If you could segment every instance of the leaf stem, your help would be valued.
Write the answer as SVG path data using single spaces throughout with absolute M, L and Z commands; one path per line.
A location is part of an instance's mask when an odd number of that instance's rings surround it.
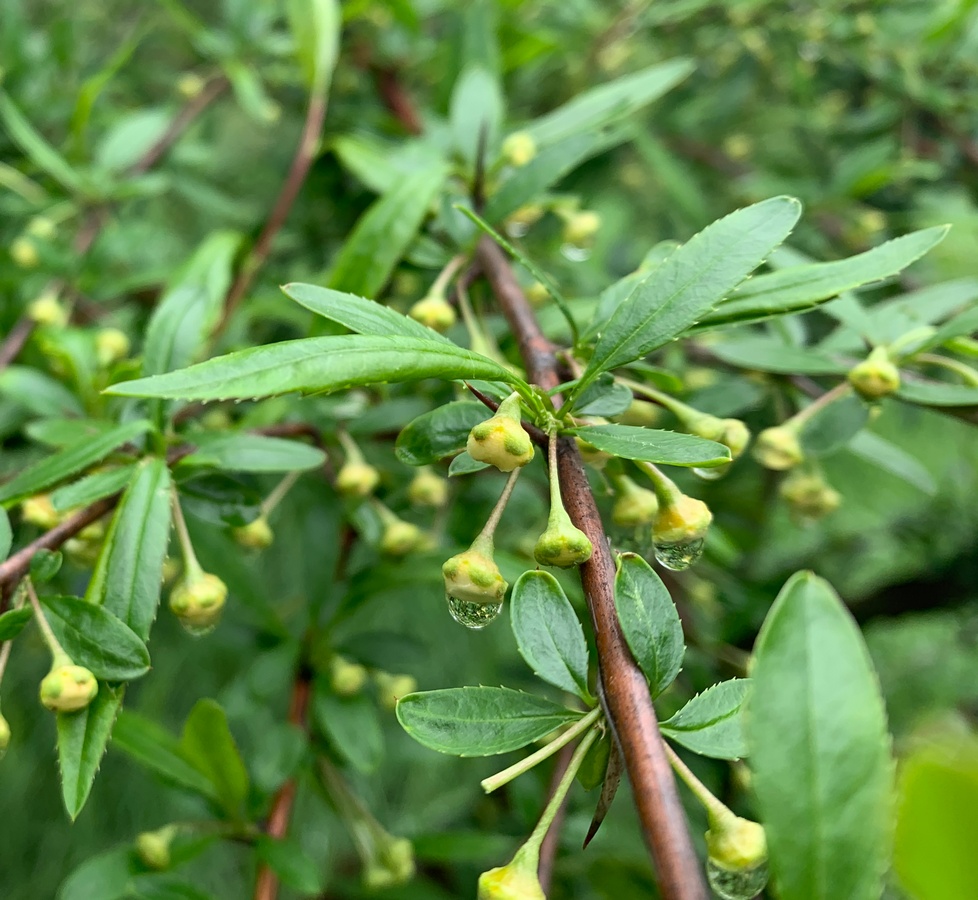
M 271 492 L 267 495 L 260 508 L 262 516 L 266 517 L 271 514 L 278 505 L 284 498 L 300 477 L 302 473 L 298 471 L 294 471 L 287 474 Z
M 489 794 L 520 776 L 551 756 L 586 731 L 601 718 L 603 712 L 600 707 L 596 707 L 568 728 L 557 737 L 530 755 L 507 768 L 483 780 L 481 785 L 485 793 Z
M 3 642 L 2 648 L 0 648 L 0 682 L 2 682 L 7 664 L 12 650 L 13 642 L 12 638 Z M 19 609 L 24 605 L 25 599 L 25 593 L 19 591 L 12 608 L 15 610 Z
M 675 752 L 668 743 L 664 742 L 666 753 L 675 772 L 686 785 L 697 800 L 706 810 L 711 819 L 734 815 L 692 772 Z
M 825 407 L 847 395 L 852 389 L 848 381 L 844 381 L 819 396 L 789 419 L 784 425 L 796 429 L 803 425 L 819 411 Z
M 487 548 L 491 554 L 494 541 L 494 534 L 507 504 L 510 498 L 522 468 L 516 468 L 511 472 L 502 492 L 483 528 L 473 542 L 471 546 L 475 549 Z
M 171 499 L 173 511 L 173 522 L 178 538 L 187 574 L 189 580 L 197 579 L 203 575 L 203 571 L 198 561 L 194 550 L 185 519 L 179 500 L 178 492 L 174 489 L 171 494 Z
M 641 460 L 633 460 L 634 464 L 647 475 L 652 483 L 653 489 L 660 503 L 664 507 L 674 504 L 682 494 L 678 486 L 670 479 L 653 463 Z
M 916 356 L 913 361 L 943 368 L 960 376 L 969 386 L 978 386 L 978 371 L 964 363 L 935 354 L 921 353 Z

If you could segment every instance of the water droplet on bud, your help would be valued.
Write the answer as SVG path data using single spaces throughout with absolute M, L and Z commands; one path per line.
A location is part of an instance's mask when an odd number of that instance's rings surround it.
M 591 249 L 570 243 L 565 243 L 561 246 L 560 251 L 564 257 L 573 262 L 583 262 L 589 259 L 591 255 Z
M 209 634 L 216 629 L 217 621 L 204 625 L 196 624 L 181 619 L 180 623 L 186 633 L 191 636 L 197 638 L 203 637 Z
M 755 867 L 736 870 L 728 869 L 717 864 L 711 859 L 707 859 L 707 875 L 709 883 L 716 895 L 724 900 L 751 900 L 762 891 L 768 880 L 768 868 L 766 861 Z
M 693 474 L 705 481 L 712 481 L 720 479 L 725 475 L 729 468 L 729 463 L 714 467 L 692 467 Z
M 705 542 L 703 538 L 697 538 L 693 540 L 669 544 L 659 543 L 654 546 L 654 557 L 662 566 L 673 571 L 681 571 L 688 568 L 698 561 L 703 552 Z
M 505 230 L 509 236 L 515 238 L 522 238 L 529 232 L 529 225 L 521 221 L 509 221 L 506 223 Z
M 450 594 L 446 594 L 449 612 L 456 621 L 470 629 L 477 630 L 484 628 L 498 617 L 503 605 L 502 600 L 497 603 L 479 603 L 460 599 Z

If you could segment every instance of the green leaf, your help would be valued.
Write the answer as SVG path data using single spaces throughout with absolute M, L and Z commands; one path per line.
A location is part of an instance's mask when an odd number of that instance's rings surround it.
M 615 605 L 624 636 L 636 660 L 648 679 L 653 697 L 657 696 L 673 682 L 680 671 L 685 650 L 683 631 L 677 610 L 666 587 L 650 565 L 641 557 L 633 553 L 626 553 L 619 557 L 615 581 Z
M 500 687 L 464 687 L 411 694 L 401 698 L 397 706 L 398 720 L 407 733 L 421 744 L 439 752 L 465 757 L 495 755 L 518 749 L 548 734 L 557 727 L 581 717 L 581 713 L 570 710 L 538 696 Z
M 449 343 L 448 339 L 411 318 L 403 315 L 375 301 L 343 292 L 308 284 L 294 283 L 285 285 L 282 289 L 285 294 L 309 310 L 344 326 L 354 333 L 389 337 L 397 335 Z
M 637 426 L 615 425 L 599 425 L 572 429 L 571 432 L 596 448 L 620 458 L 646 461 L 677 466 L 707 466 L 718 465 L 731 459 L 729 449 L 722 444 L 691 435 Z
M 801 443 L 806 455 L 817 456 L 826 455 L 849 443 L 858 432 L 865 426 L 869 419 L 869 408 L 857 395 L 850 393 L 831 402 L 816 412 L 804 422 L 800 434 Z
M 8 557 L 12 544 L 13 537 L 8 515 L 4 509 L 0 507 L 0 560 L 4 560 Z
M 477 472 L 488 468 L 488 464 L 476 460 L 469 455 L 467 451 L 463 451 L 451 461 L 448 474 L 451 477 Z
M 229 728 L 224 710 L 214 700 L 202 699 L 195 704 L 185 723 L 180 743 L 180 750 L 185 759 L 210 781 L 220 804 L 232 819 L 240 819 L 244 812 L 244 804 L 248 794 L 249 784 L 248 774 Z
M 901 386 L 896 395 L 899 399 L 916 405 L 941 407 L 950 406 L 967 406 L 978 405 L 978 386 L 931 381 L 926 381 L 902 373 Z
M 257 858 L 272 870 L 283 884 L 304 894 L 318 894 L 322 891 L 324 880 L 318 866 L 306 853 L 298 842 L 291 838 L 275 839 L 263 834 L 256 843 Z
M 322 466 L 326 460 L 326 454 L 318 448 L 297 441 L 255 434 L 243 433 L 199 432 L 190 436 L 190 440 L 197 448 L 180 462 L 181 468 L 208 467 L 231 471 L 254 472 L 282 472 L 310 470 Z
M 255 399 L 293 392 L 325 393 L 368 384 L 436 378 L 449 380 L 478 378 L 521 384 L 519 378 L 497 363 L 471 351 L 432 340 L 397 337 L 343 335 L 296 340 L 251 348 L 207 361 L 180 371 L 114 385 L 105 392 L 125 396 L 142 396 L 192 400 Z
M 680 710 L 660 725 L 662 733 L 700 755 L 723 759 L 738 759 L 746 756 L 748 751 L 743 728 L 743 711 L 750 687 L 749 679 L 732 679 L 714 685 L 694 697 Z
M 630 389 L 616 381 L 610 373 L 604 373 L 589 386 L 574 402 L 574 412 L 579 415 L 598 416 L 614 416 L 619 415 L 627 411 L 634 401 L 634 395 Z
M 60 512 L 88 505 L 119 492 L 128 484 L 136 468 L 136 464 L 116 467 L 89 475 L 59 489 L 50 496 L 55 509 Z
M 957 337 L 972 335 L 978 328 L 978 305 L 954 316 L 936 329 L 935 333 L 920 344 L 915 345 L 914 353 L 921 353 L 941 346 Z
M 289 22 L 304 80 L 312 93 L 322 93 L 328 88 L 339 52 L 339 38 L 342 16 L 339 3 L 334 0 L 289 0 L 286 6 Z
M 115 723 L 112 733 L 113 746 L 126 753 L 139 763 L 173 784 L 186 788 L 212 800 L 216 800 L 216 794 L 211 782 L 184 758 L 179 742 L 169 731 L 150 719 L 130 711 L 122 711 Z
M 80 400 L 57 380 L 39 371 L 23 366 L 10 366 L 0 373 L 0 395 L 9 398 L 39 416 L 84 416 L 85 412 Z
M 71 820 L 76 819 L 86 802 L 112 730 L 113 723 L 121 708 L 125 687 L 100 683 L 97 696 L 88 707 L 77 712 L 57 714 L 57 741 L 64 803 Z
M 33 616 L 33 612 L 30 605 L 26 605 L 18 609 L 10 610 L 0 615 L 0 642 L 8 641 L 16 638 Z
M 475 163 L 483 131 L 486 139 L 485 145 L 490 151 L 497 145 L 500 126 L 504 113 L 504 101 L 498 79 L 481 64 L 469 64 L 462 71 L 453 88 L 450 104 L 450 118 L 454 143 L 462 158 L 471 166 Z
M 488 418 L 492 414 L 482 403 L 467 401 L 455 401 L 443 405 L 416 418 L 401 431 L 395 443 L 395 454 L 402 463 L 413 466 L 428 465 L 448 456 L 460 453 L 465 449 L 469 433 L 473 427 Z
M 67 596 L 51 596 L 42 598 L 46 611 L 46 617 L 60 644 L 76 664 L 87 667 L 99 680 L 126 681 L 141 677 L 149 670 L 150 660 L 148 651 L 142 640 L 123 622 L 105 608 L 80 598 Z
M 39 492 L 77 473 L 102 460 L 118 447 L 144 434 L 151 427 L 149 422 L 140 420 L 121 425 L 98 437 L 86 439 L 56 452 L 28 468 L 0 487 L 0 502 L 10 503 Z
M 112 429 L 116 424 L 113 420 L 70 417 L 71 418 L 47 418 L 29 423 L 24 430 L 32 440 L 55 448 L 59 448 L 77 443 L 83 438 L 89 438 L 99 436 Z
M 898 446 L 876 434 L 865 429 L 857 433 L 846 447 L 849 451 L 911 484 L 926 494 L 932 496 L 937 493 L 938 486 L 934 478 L 925 466 L 916 458 Z
M 829 584 L 808 572 L 795 574 L 783 588 L 765 620 L 755 648 L 746 728 L 758 807 L 767 836 L 772 872 L 782 900 L 877 900 L 889 859 L 892 822 L 892 758 L 879 686 L 859 629 Z
M 316 682 L 312 712 L 317 725 L 338 757 L 358 771 L 367 774 L 375 771 L 383 759 L 384 749 L 383 735 L 375 701 L 363 694 L 347 697 L 340 697 L 334 694 L 324 682 Z
M 788 235 L 800 216 L 801 206 L 797 200 L 787 197 L 776 197 L 737 211 L 710 225 L 674 252 L 645 278 L 617 308 L 604 329 L 577 389 L 578 393 L 600 374 L 642 357 L 675 338 L 700 319 L 749 275 Z
M 171 477 L 165 461 L 157 458 L 145 459 L 139 464 L 115 513 L 86 596 L 88 602 L 102 605 L 121 620 L 144 641 L 148 639 L 159 602 L 163 565 L 169 540 L 171 508 Z
M 406 251 L 417 233 L 444 181 L 446 170 L 440 166 L 421 169 L 399 181 L 376 201 L 358 221 L 352 232 L 344 242 L 331 270 L 328 286 L 334 289 L 364 296 L 375 296 L 386 283 L 395 266 Z
M 823 354 L 806 347 L 790 346 L 774 338 L 754 337 L 739 340 L 710 344 L 710 353 L 725 362 L 744 369 L 785 374 L 805 374 L 814 375 L 845 374 L 849 367 L 835 361 Z
M 526 662 L 540 678 L 555 686 L 587 700 L 591 697 L 588 687 L 588 650 L 581 624 L 571 604 L 554 576 L 544 571 L 527 571 L 520 576 L 513 588 L 510 610 L 512 628 L 521 654 Z
M 573 135 L 593 132 L 612 122 L 632 115 L 644 106 L 656 99 L 689 76 L 694 69 L 693 61 L 680 58 L 655 65 L 588 90 L 557 109 L 537 119 L 522 129 L 531 135 L 539 146 L 551 144 Z
M 130 844 L 126 844 L 88 858 L 69 875 L 62 884 L 57 895 L 57 900 L 122 900 L 126 897 L 132 876 L 139 870 L 140 866 Z
M 30 561 L 29 574 L 35 584 L 47 582 L 54 578 L 60 570 L 63 562 L 63 554 L 59 551 L 55 551 L 47 549 L 41 549 L 34 553 Z

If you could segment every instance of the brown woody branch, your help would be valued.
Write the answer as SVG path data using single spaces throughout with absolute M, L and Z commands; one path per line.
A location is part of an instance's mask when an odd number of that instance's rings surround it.
M 563 437 L 558 443 L 558 470 L 563 500 L 573 523 L 587 534 L 594 548 L 592 558 L 581 566 L 581 579 L 594 627 L 600 667 L 602 703 L 625 761 L 645 838 L 655 864 L 661 896 L 666 900 L 705 900 L 708 896 L 699 863 L 689 835 L 685 815 L 658 728 L 657 720 L 646 679 L 627 648 L 615 611 L 613 588 L 616 568 L 599 514 L 575 441 Z M 518 343 L 530 380 L 549 391 L 561 382 L 554 348 L 543 334 L 503 251 L 488 238 L 481 239 L 476 255 Z

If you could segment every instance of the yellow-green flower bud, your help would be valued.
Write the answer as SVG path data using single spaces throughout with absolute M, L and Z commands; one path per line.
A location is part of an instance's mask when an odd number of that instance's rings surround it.
M 40 701 L 47 709 L 57 712 L 71 712 L 83 709 L 89 705 L 98 693 L 98 684 L 90 669 L 69 663 L 54 666 L 40 684 Z
M 26 269 L 31 269 L 37 267 L 40 262 L 40 256 L 34 243 L 31 239 L 25 236 L 20 236 L 12 242 L 9 249 L 10 255 L 17 266 Z
M 427 327 L 439 333 L 444 333 L 455 324 L 457 317 L 455 310 L 442 294 L 430 294 L 413 304 L 409 311 L 409 316 Z
M 171 592 L 169 600 L 169 607 L 186 630 L 192 634 L 201 635 L 213 629 L 219 620 L 227 597 L 227 587 L 223 581 L 215 575 L 208 573 L 200 573 L 195 576 L 189 576 L 179 583 Z
M 11 734 L 11 730 L 8 722 L 2 714 L 0 714 L 0 759 L 2 759 L 5 754 L 10 742 Z
M 547 900 L 535 871 L 530 867 L 518 865 L 515 861 L 505 866 L 495 868 L 485 872 L 479 877 L 477 900 Z
M 593 211 L 578 211 L 568 215 L 565 222 L 562 236 L 564 241 L 575 246 L 586 246 L 592 243 L 601 225 L 601 218 L 599 214 Z
M 346 497 L 361 498 L 372 493 L 380 482 L 380 475 L 376 468 L 362 461 L 351 461 L 344 464 L 337 473 L 336 484 L 337 490 Z
M 53 238 L 57 230 L 57 225 L 53 220 L 46 216 L 34 216 L 28 223 L 26 230 L 27 234 L 45 241 Z
M 364 872 L 364 883 L 368 888 L 379 889 L 404 884 L 412 879 L 415 873 L 415 862 L 412 842 L 405 838 L 391 838 L 378 846 L 376 855 Z
M 128 357 L 131 345 L 128 336 L 118 328 L 105 328 L 98 331 L 95 338 L 97 360 L 101 366 L 106 367 L 119 360 Z
M 506 219 L 506 227 L 508 232 L 517 236 L 520 236 L 524 234 L 544 216 L 544 208 L 538 204 L 528 204 L 517 209 Z
M 599 450 L 579 437 L 574 437 L 583 462 L 598 469 L 603 469 L 607 462 L 612 459 L 612 455 L 604 451 Z
M 192 99 L 198 96 L 203 89 L 206 83 L 204 78 L 198 74 L 193 72 L 185 72 L 180 75 L 176 83 L 176 89 L 185 99 Z
M 526 165 L 536 156 L 537 146 L 533 137 L 528 132 L 515 132 L 507 137 L 503 142 L 501 150 L 503 156 L 513 167 L 521 167 Z
M 901 383 L 899 369 L 889 358 L 885 348 L 876 348 L 867 359 L 858 364 L 849 372 L 847 377 L 850 384 L 865 400 L 878 400 L 897 391 Z
M 712 514 L 706 502 L 681 494 L 665 505 L 661 506 L 653 524 L 652 534 L 655 543 L 671 544 L 683 542 L 704 537 L 712 521 Z
M 525 465 L 533 459 L 534 451 L 531 439 L 523 428 L 520 420 L 518 395 L 514 393 L 501 403 L 495 414 L 490 418 L 472 428 L 467 441 L 467 451 L 474 459 L 494 466 L 501 471 L 508 472 Z
M 657 515 L 659 507 L 658 499 L 653 491 L 639 486 L 631 479 L 623 475 L 615 483 L 618 494 L 612 509 L 612 523 L 621 528 L 634 528 L 651 524 Z
M 393 519 L 386 524 L 381 538 L 380 547 L 381 551 L 388 555 L 398 557 L 406 555 L 419 547 L 424 537 L 422 530 L 412 523 L 397 519 Z
M 755 822 L 727 813 L 721 816 L 710 815 L 710 830 L 706 832 L 708 856 L 707 867 L 709 881 L 714 891 L 724 900 L 742 900 L 756 896 L 766 886 L 768 875 L 766 837 L 762 826 Z
M 362 665 L 350 661 L 341 656 L 337 655 L 330 660 L 330 684 L 334 693 L 340 696 L 347 697 L 358 694 L 363 688 L 367 681 L 368 675 L 367 669 Z
M 177 832 L 177 826 L 169 825 L 155 831 L 139 833 L 135 841 L 135 848 L 140 861 L 148 868 L 156 870 L 164 870 L 170 867 L 171 861 L 170 847 L 173 839 Z
M 796 470 L 785 479 L 780 488 L 780 494 L 788 503 L 793 513 L 804 519 L 817 520 L 839 508 L 842 499 L 839 493 L 824 481 L 820 475 Z
M 465 602 L 479 604 L 498 604 L 502 602 L 508 587 L 492 557 L 475 549 L 471 549 L 452 557 L 443 564 L 442 569 L 447 595 Z
M 234 528 L 232 532 L 235 541 L 241 546 L 251 550 L 260 551 L 268 548 L 274 542 L 274 534 L 266 517 L 262 515 L 246 525 Z
M 546 286 L 541 281 L 535 281 L 526 288 L 526 297 L 533 306 L 538 307 L 547 302 L 550 297 L 550 294 Z
M 425 468 L 420 470 L 411 481 L 408 488 L 408 496 L 411 502 L 416 505 L 438 508 L 442 507 L 446 504 L 448 497 L 448 481 L 429 469 Z
M 374 676 L 378 694 L 378 699 L 382 707 L 391 711 L 395 709 L 399 699 L 418 690 L 416 678 L 408 674 L 395 674 L 379 671 Z
M 642 400 L 633 400 L 630 406 L 622 413 L 613 419 L 620 424 L 647 427 L 655 427 L 662 419 L 662 408 L 653 403 Z
M 46 494 L 40 494 L 22 501 L 21 512 L 23 520 L 46 530 L 53 528 L 60 522 L 60 516 L 53 506 L 50 495 Z
M 567 568 L 586 562 L 593 554 L 593 546 L 585 533 L 572 524 L 566 514 L 551 521 L 538 539 L 534 548 L 534 557 L 539 564 Z
M 744 453 L 751 439 L 751 432 L 743 421 L 732 418 L 722 419 L 724 426 L 724 431 L 720 438 L 720 442 L 727 446 L 731 453 L 732 459 L 736 460 Z
M 28 316 L 39 325 L 47 325 L 55 327 L 62 327 L 68 324 L 68 314 L 66 309 L 54 292 L 46 291 L 29 304 L 27 311 Z
M 753 456 L 764 467 L 774 470 L 786 470 L 794 467 L 804 460 L 804 454 L 796 430 L 785 425 L 764 429 L 758 436 L 753 447 Z

